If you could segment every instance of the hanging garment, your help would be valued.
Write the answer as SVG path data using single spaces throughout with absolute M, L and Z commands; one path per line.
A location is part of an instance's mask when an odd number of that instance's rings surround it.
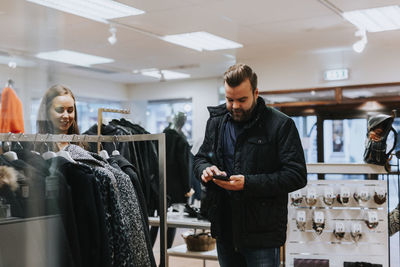
M 124 173 L 114 168 L 98 155 L 84 150 L 83 148 L 73 145 L 69 145 L 64 149 L 70 153 L 74 160 L 89 165 L 93 168 L 97 178 L 101 181 L 101 191 L 108 191 L 108 198 L 102 199 L 106 209 L 106 215 L 108 211 L 112 218 L 116 219 L 117 230 L 111 238 L 114 238 L 114 249 L 118 256 L 115 256 L 115 266 L 151 266 L 151 262 L 149 253 L 147 249 L 146 238 L 144 232 L 143 216 L 141 212 L 139 202 L 132 184 L 128 176 Z M 107 208 L 106 206 L 111 199 L 110 207 Z
M 167 204 L 178 203 L 186 203 L 188 198 L 184 195 L 190 191 L 190 181 L 191 171 L 189 170 L 190 152 L 190 147 L 186 139 L 175 130 L 166 128 L 162 133 L 165 133 L 166 145 L 166 168 L 167 190 L 167 194 L 171 202 Z
M 118 194 L 118 190 L 115 178 L 110 171 L 106 169 L 86 151 L 82 148 L 74 145 L 70 145 L 65 148 L 65 151 L 68 151 L 73 159 L 78 162 L 92 168 L 98 184 L 103 205 L 104 204 L 106 233 L 109 241 L 108 244 L 108 248 L 110 252 L 111 266 L 133 266 L 133 256 L 131 247 L 126 235 L 127 231 L 126 220 L 122 216 L 120 199 Z
M 104 207 L 101 201 L 99 190 L 96 183 L 96 178 L 91 168 L 86 166 L 73 163 L 62 157 L 57 157 L 48 160 L 51 174 L 57 170 L 64 175 L 70 187 L 71 198 L 72 198 L 75 221 L 70 218 L 68 220 L 70 225 L 75 225 L 77 229 L 77 235 L 76 240 L 78 241 L 80 250 L 80 257 L 81 259 L 80 266 L 89 267 L 111 267 L 111 255 L 107 245 L 109 241 L 106 234 Z M 68 236 L 72 239 L 76 239 L 75 238 Z
M 24 133 L 23 107 L 21 101 L 12 88 L 7 87 L 2 91 L 1 98 L 0 121 L 0 133 L 6 133 L 10 132 L 15 133 Z
M 13 167 L 19 174 L 18 185 L 19 183 L 19 190 L 17 190 L 17 197 L 21 205 L 22 213 L 21 217 L 25 218 L 41 216 L 46 216 L 45 184 L 43 177 L 44 178 L 49 174 L 48 170 L 41 170 L 37 169 L 29 164 L 20 159 L 12 161 L 8 161 L 4 156 L 5 155 L 0 155 L 0 159 L 1 165 Z
M 6 204 L 10 205 L 10 212 L 12 217 L 23 217 L 22 208 L 17 196 L 17 191 L 19 187 L 17 180 L 17 172 L 14 168 L 6 166 L 1 166 L 2 164 L 0 163 L 0 204 Z
M 156 265 L 151 243 L 149 229 L 147 209 L 145 200 L 143 192 L 138 178 L 133 165 L 128 162 L 123 156 L 119 155 L 112 155 L 107 161 L 115 168 L 122 171 L 128 175 L 133 185 L 135 191 L 137 195 L 140 206 L 143 216 L 143 224 L 144 228 L 143 228 L 145 235 L 147 248 L 150 258 L 151 262 L 151 266 L 156 266 Z
M 132 151 L 138 156 L 137 161 L 138 175 L 141 180 L 143 190 L 146 197 L 146 201 L 149 212 L 149 214 L 153 214 L 155 210 L 158 210 L 159 202 L 158 195 L 159 197 L 159 182 L 158 159 L 158 154 L 157 149 L 156 142 L 152 141 L 143 141 L 139 142 L 133 142 L 129 144 L 133 147 Z M 119 120 L 113 120 L 109 123 L 112 125 L 116 125 L 125 129 L 132 135 L 139 134 L 150 134 L 146 130 L 139 125 L 134 124 L 127 120 L 123 118 Z

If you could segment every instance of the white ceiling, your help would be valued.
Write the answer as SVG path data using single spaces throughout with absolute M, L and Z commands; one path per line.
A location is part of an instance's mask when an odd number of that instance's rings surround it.
M 137 83 L 157 81 L 153 78 L 133 74 L 132 70 L 150 68 L 171 69 L 191 74 L 192 78 L 216 77 L 221 75 L 227 67 L 238 61 L 252 60 L 269 55 L 278 55 L 288 53 L 310 53 L 333 49 L 349 49 L 357 39 L 354 35 L 356 28 L 345 20 L 335 11 L 319 0 L 200 0 L 120 0 L 120 2 L 147 12 L 142 15 L 128 17 L 114 20 L 117 31 L 118 42 L 112 46 L 106 40 L 110 36 L 109 25 L 97 22 L 51 9 L 22 0 L 0 0 L 0 56 L 6 52 L 13 56 L 20 56 L 37 62 L 38 66 L 49 66 L 61 72 L 125 83 Z M 205 31 L 243 44 L 244 48 L 209 52 L 200 52 L 165 42 L 155 37 L 170 34 L 175 34 L 195 31 Z M 34 54 L 51 50 L 66 49 L 115 59 L 114 63 L 95 65 L 93 68 L 111 73 L 101 73 L 86 70 L 65 64 L 51 63 L 34 59 Z M 391 5 L 400 5 L 400 1 L 388 0 L 331 0 L 328 2 L 338 10 L 345 11 Z M 369 34 L 369 45 L 378 46 L 400 46 L 400 31 Z

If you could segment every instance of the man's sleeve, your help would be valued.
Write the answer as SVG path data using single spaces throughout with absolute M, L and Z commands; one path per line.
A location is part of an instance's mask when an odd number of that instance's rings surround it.
M 275 172 L 266 174 L 245 175 L 244 194 L 250 196 L 255 196 L 266 197 L 284 194 L 297 190 L 303 187 L 307 184 L 307 174 L 303 150 L 298 132 L 292 119 L 287 119 L 280 128 L 277 134 L 278 138 L 277 139 L 278 155 L 281 168 Z

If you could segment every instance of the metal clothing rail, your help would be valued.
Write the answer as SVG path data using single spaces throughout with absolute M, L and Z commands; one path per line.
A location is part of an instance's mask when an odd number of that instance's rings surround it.
M 160 227 L 160 256 L 166 263 L 166 248 L 167 250 L 166 225 L 166 151 L 165 147 L 166 143 L 164 133 L 158 134 L 148 134 L 115 136 L 91 135 L 69 135 L 61 134 L 63 135 L 49 134 L 28 134 L 0 133 L 0 141 L 5 142 L 34 142 L 32 143 L 41 142 L 90 142 L 94 143 L 101 142 L 124 142 L 147 141 L 158 141 L 158 156 L 159 178 L 160 198 L 159 205 Z
M 104 112 L 111 113 L 130 114 L 130 110 L 128 109 L 117 109 L 103 108 L 99 108 L 98 111 L 98 117 L 97 130 L 97 134 L 100 135 L 101 135 L 101 128 L 103 121 L 103 114 Z M 98 141 L 97 148 L 97 152 L 100 152 L 101 143 L 102 142 Z

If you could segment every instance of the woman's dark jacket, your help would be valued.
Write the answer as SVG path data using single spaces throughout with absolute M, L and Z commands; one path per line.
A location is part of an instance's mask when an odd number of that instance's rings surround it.
M 234 155 L 234 173 L 244 175 L 245 181 L 243 191 L 227 191 L 210 181 L 206 185 L 207 194 L 202 204 L 208 205 L 207 216 L 211 223 L 211 234 L 218 239 L 225 226 L 221 222 L 226 222 L 224 215 L 227 208 L 226 200 L 232 209 L 231 225 L 233 234 L 232 241 L 235 247 L 248 247 L 252 248 L 277 247 L 284 245 L 286 238 L 288 193 L 299 189 L 305 186 L 307 182 L 304 154 L 296 127 L 292 119 L 277 110 L 266 106 L 264 100 L 259 96 L 253 118 L 244 126 L 244 130 L 238 135 Z M 202 171 L 206 168 L 213 165 L 217 166 L 220 170 L 224 170 L 222 140 L 226 122 L 230 114 L 227 110 L 225 104 L 214 107 L 209 107 L 210 117 L 207 123 L 205 136 L 202 146 L 195 157 L 194 166 L 197 178 L 201 179 Z

